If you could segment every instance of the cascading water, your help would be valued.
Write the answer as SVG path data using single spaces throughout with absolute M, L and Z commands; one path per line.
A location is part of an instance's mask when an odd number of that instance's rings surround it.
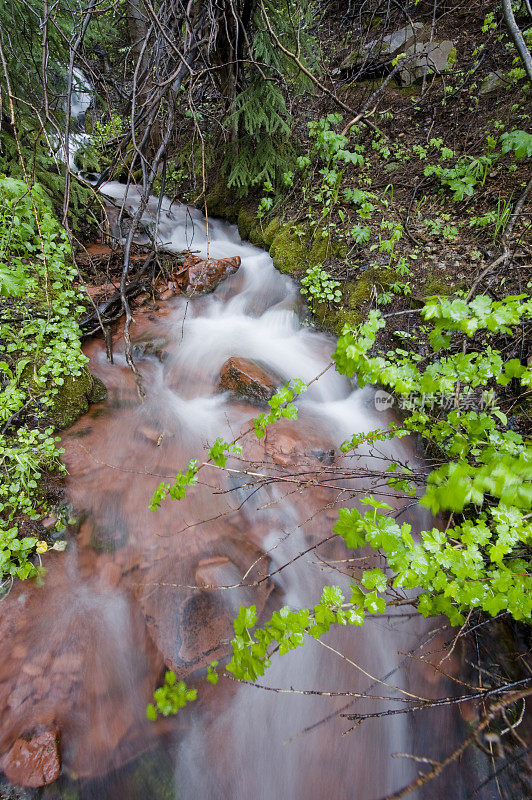
M 158 311 L 135 312 L 134 350 L 146 394 L 144 402 L 138 400 L 134 378 L 126 364 L 119 331 L 115 336 L 113 366 L 107 361 L 103 344 L 95 339 L 87 347 L 93 373 L 105 381 L 109 396 L 63 436 L 70 500 L 84 522 L 65 554 L 49 554 L 45 586 L 18 583 L 6 600 L 0 629 L 5 645 L 0 656 L 0 751 L 22 732 L 53 721 L 62 730 L 63 778 L 43 791 L 48 800 L 70 797 L 116 800 L 173 797 L 188 800 L 267 798 L 375 800 L 408 782 L 416 773 L 411 760 L 390 758 L 397 751 L 440 757 L 460 728 L 456 712 L 424 712 L 424 719 L 399 715 L 369 722 L 342 737 L 351 724 L 337 713 L 402 707 L 400 688 L 425 697 L 442 692 L 413 660 L 397 654 L 414 650 L 427 625 L 395 615 L 369 619 L 362 628 L 331 632 L 323 644 L 314 641 L 275 661 L 261 683 L 270 688 L 364 693 L 398 699 L 389 701 L 279 693 L 222 679 L 216 688 L 201 681 L 200 699 L 170 721 L 147 722 L 143 711 L 167 664 L 192 683 L 211 660 L 227 654 L 233 616 L 242 602 L 270 610 L 285 603 L 295 607 L 316 603 L 324 583 L 347 585 L 347 578 L 326 563 L 350 557 L 342 545 L 320 547 L 269 579 L 265 577 L 329 534 L 339 505 L 355 502 L 347 482 L 334 481 L 335 488 L 303 488 L 282 479 L 302 470 L 314 472 L 348 434 L 384 425 L 368 391 L 354 391 L 349 381 L 329 369 L 299 400 L 299 421 L 274 425 L 262 443 L 244 436 L 242 456 L 227 463 L 232 469 L 275 474 L 280 481 L 261 485 L 243 473 L 204 468 L 199 483 L 181 504 L 168 501 L 154 514 L 147 507 L 156 484 L 203 453 L 216 436 L 233 437 L 243 430 L 258 409 L 218 388 L 220 369 L 232 355 L 258 362 L 284 380 L 297 377 L 309 382 L 328 365 L 333 341 L 299 322 L 300 300 L 294 283 L 276 271 L 268 254 L 241 241 L 234 226 L 210 220 L 209 253 L 214 257 L 241 255 L 242 267 L 208 296 L 172 298 Z M 206 222 L 199 212 L 164 200 L 157 233 L 165 247 L 178 251 L 188 247 L 206 255 Z M 122 202 L 126 187 L 114 183 L 103 186 L 104 194 Z M 426 720 L 437 720 L 439 745 L 426 736 Z M 145 222 L 153 222 L 158 200 L 151 199 Z M 134 208 L 139 198 L 131 189 L 124 201 Z M 465 796 L 452 774 L 453 798 Z M 402 443 L 401 457 L 411 457 Z
M 72 72 L 72 90 L 70 96 L 70 112 L 71 128 L 68 138 L 68 147 L 64 136 L 61 138 L 53 136 L 51 138 L 57 157 L 65 164 L 68 160 L 69 169 L 74 173 L 79 173 L 75 160 L 76 152 L 85 146 L 90 141 L 90 136 L 85 129 L 86 115 L 93 101 L 93 92 L 90 84 L 81 70 L 75 67 Z M 85 178 L 89 182 L 98 177 L 88 173 Z M 67 99 L 64 97 L 64 110 L 66 114 L 68 108 Z

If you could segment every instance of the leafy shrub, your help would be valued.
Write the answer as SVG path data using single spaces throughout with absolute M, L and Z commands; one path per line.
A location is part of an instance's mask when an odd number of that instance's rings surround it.
M 320 265 L 309 268 L 301 281 L 301 293 L 309 298 L 311 305 L 320 302 L 340 302 L 342 295 L 340 287 L 340 282 L 332 278 Z
M 39 481 L 44 470 L 63 470 L 52 427 L 39 428 L 67 376 L 80 376 L 87 360 L 81 352 L 77 315 L 85 309 L 78 291 L 72 287 L 77 273 L 71 262 L 69 244 L 65 232 L 55 217 L 48 199 L 39 184 L 28 189 L 24 182 L 0 176 L 0 292 L 10 300 L 3 304 L 0 326 L 0 340 L 5 357 L 0 363 L 0 422 L 3 432 L 0 436 L 1 453 L 0 494 L 0 581 L 7 576 L 25 578 L 36 574 L 37 569 L 32 559 L 37 543 L 35 537 L 19 537 L 19 521 L 22 514 L 32 518 L 40 517 L 44 509 L 44 499 L 40 492 Z

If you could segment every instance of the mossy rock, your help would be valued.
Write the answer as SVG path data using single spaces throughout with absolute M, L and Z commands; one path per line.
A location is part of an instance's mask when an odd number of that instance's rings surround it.
M 275 267 L 282 273 L 288 273 L 306 270 L 309 265 L 305 255 L 305 241 L 309 235 L 301 226 L 285 223 L 280 226 L 278 231 L 275 235 L 269 251 Z
M 125 522 L 120 519 L 116 519 L 111 522 L 106 522 L 103 523 L 93 522 L 92 529 L 90 535 L 90 545 L 92 549 L 99 553 L 114 553 L 128 542 L 129 532 Z
M 326 259 L 333 251 L 332 247 L 330 245 L 330 241 L 328 233 L 323 228 L 317 228 L 311 241 L 310 249 L 307 257 L 309 262 L 308 266 L 312 267 L 323 263 Z
M 449 296 L 460 287 L 459 282 L 452 281 L 449 277 L 439 272 L 429 272 L 422 293 L 423 297 L 427 297 L 437 295 Z
M 236 224 L 243 204 L 242 200 L 237 199 L 231 189 L 227 188 L 225 181 L 221 180 L 206 195 L 205 202 L 209 216 L 221 218 Z
M 254 227 L 256 220 L 253 214 L 248 210 L 244 208 L 241 208 L 238 214 L 237 222 L 239 233 L 242 239 L 247 240 L 249 236 L 251 229 Z
M 280 217 L 275 217 L 266 224 L 260 222 L 251 229 L 249 236 L 249 241 L 256 245 L 261 247 L 270 248 L 282 224 Z
M 250 231 L 249 236 L 249 241 L 253 244 L 259 247 L 266 247 L 264 236 L 264 230 L 263 226 L 259 223 L 253 227 Z
M 331 244 L 328 236 L 321 235 L 321 228 L 312 233 L 309 229 L 302 226 L 288 223 L 276 223 L 274 218 L 263 234 L 265 239 L 269 239 L 271 235 L 275 231 L 270 248 L 270 253 L 275 267 L 283 273 L 288 273 L 306 270 L 317 265 L 321 265 L 329 255 L 341 253 L 341 245 Z
M 263 230 L 263 239 L 264 245 L 268 248 L 270 248 L 276 235 L 280 228 L 282 223 L 280 217 L 274 217 L 267 225 Z
M 343 307 L 341 308 L 335 308 L 326 303 L 317 303 L 313 309 L 314 316 L 322 327 L 333 332 L 337 335 L 341 334 L 345 325 L 354 328 L 360 324 L 364 320 L 364 315 L 359 311 Z
M 58 429 L 64 429 L 69 427 L 88 411 L 90 403 L 98 402 L 104 399 L 106 395 L 105 386 L 101 380 L 92 376 L 88 369 L 84 368 L 80 376 L 66 376 L 63 384 L 54 398 L 53 406 L 47 411 L 47 416 L 51 424 Z
M 349 309 L 360 313 L 361 309 L 365 303 L 369 301 L 372 293 L 373 283 L 366 275 L 356 282 L 346 284 L 345 288 L 347 292 L 347 304 Z

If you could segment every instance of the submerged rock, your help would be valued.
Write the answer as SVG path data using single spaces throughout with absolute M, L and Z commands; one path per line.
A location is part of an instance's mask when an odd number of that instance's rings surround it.
M 255 363 L 242 358 L 232 357 L 223 365 L 220 375 L 219 389 L 228 390 L 239 396 L 245 397 L 253 401 L 266 402 L 272 397 L 281 381 L 277 376 L 267 372 Z
M 61 765 L 59 750 L 59 730 L 55 728 L 21 736 L 15 741 L 10 749 L 2 759 L 0 764 L 7 779 L 12 783 L 22 786 L 35 788 L 44 786 L 51 783 L 57 779 L 60 773 Z

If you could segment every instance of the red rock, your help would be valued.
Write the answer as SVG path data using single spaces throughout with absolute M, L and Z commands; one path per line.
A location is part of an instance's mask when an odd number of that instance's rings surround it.
M 240 582 L 240 575 L 234 564 L 226 556 L 216 556 L 214 557 L 201 559 L 195 573 L 195 581 L 198 586 L 209 588 L 215 586 L 232 585 Z
M 220 282 L 230 275 L 237 271 L 241 264 L 241 260 L 239 256 L 221 259 L 214 259 L 210 258 L 201 260 L 196 256 L 191 255 L 187 257 L 183 265 L 187 275 L 187 285 L 186 290 L 187 294 L 197 294 L 201 292 L 208 292 L 213 291 Z
M 3 758 L 1 764 L 6 777 L 10 782 L 22 786 L 37 788 L 51 783 L 57 779 L 60 773 L 61 765 L 59 750 L 59 733 L 56 728 L 39 733 L 31 734 L 18 738 Z
M 11 652 L 12 659 L 22 659 L 27 657 L 28 651 L 28 646 L 18 643 L 13 648 Z
M 269 560 L 263 551 L 251 543 L 241 532 L 242 520 L 237 525 L 235 520 L 234 526 L 227 523 L 217 536 L 205 541 L 206 552 L 198 554 L 182 550 L 179 558 L 162 558 L 148 565 L 141 578 L 137 577 L 139 603 L 143 611 L 152 640 L 166 665 L 175 670 L 182 680 L 196 670 L 207 665 L 214 659 L 224 658 L 230 651 L 230 641 L 233 636 L 233 620 L 241 605 L 255 604 L 259 617 L 273 588 L 273 584 L 266 580 L 257 585 L 252 583 L 267 572 Z M 245 574 L 247 578 L 244 585 L 228 591 L 206 588 L 238 585 Z
M 41 674 L 42 668 L 38 665 L 31 662 L 23 665 L 22 670 L 25 674 L 32 676 L 30 677 L 35 677 Z
M 267 434 L 266 447 L 266 451 L 272 458 L 275 463 L 281 466 L 289 466 L 294 463 L 301 452 L 301 441 L 297 434 L 284 433 L 268 429 Z
M 297 464 L 320 470 L 323 463 L 330 463 L 330 459 L 334 456 L 334 452 L 330 450 L 330 444 L 325 440 L 318 430 L 310 427 L 304 428 L 299 424 L 295 425 L 291 420 L 281 420 L 274 425 L 267 428 L 265 438 L 265 454 L 270 456 L 274 463 L 283 467 L 293 467 Z
M 119 583 L 122 576 L 122 570 L 119 564 L 111 561 L 106 563 L 101 570 L 99 575 L 101 583 L 107 586 L 114 587 L 118 586 Z
M 75 675 L 81 670 L 83 662 L 82 657 L 79 653 L 71 652 L 65 652 L 55 658 L 53 665 L 53 669 L 54 673 L 71 673 Z
M 143 439 L 148 442 L 154 445 L 159 445 L 162 440 L 164 434 L 161 430 L 145 425 L 138 429 L 138 435 Z
M 241 358 L 232 357 L 223 365 L 220 375 L 219 388 L 232 391 L 236 394 L 255 401 L 268 401 L 276 391 L 277 386 L 281 382 L 279 378 L 268 373 L 256 364 Z

